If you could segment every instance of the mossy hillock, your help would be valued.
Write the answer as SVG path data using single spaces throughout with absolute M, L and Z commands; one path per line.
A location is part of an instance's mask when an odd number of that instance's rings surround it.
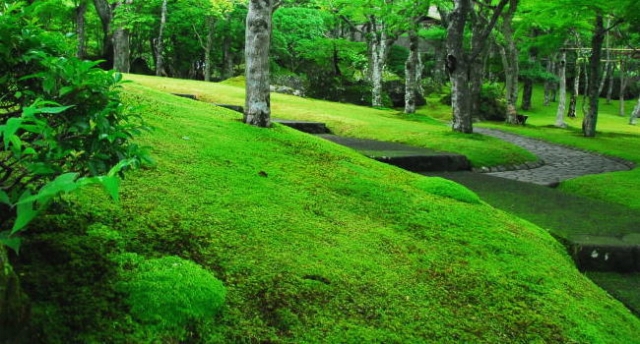
M 155 129 L 138 141 L 151 147 L 156 165 L 128 174 L 122 185 L 121 203 L 115 206 L 92 189 L 75 196 L 75 216 L 100 223 L 119 233 L 124 250 L 148 257 L 176 256 L 195 262 L 215 275 L 226 288 L 226 301 L 210 326 L 191 328 L 191 341 L 205 343 L 335 343 L 416 343 L 420 342 L 529 343 L 639 343 L 640 321 L 623 306 L 578 271 L 562 247 L 545 230 L 489 206 L 464 187 L 442 179 L 424 177 L 374 161 L 348 149 L 280 125 L 267 130 L 242 125 L 239 113 L 171 95 L 132 83 L 126 86 L 126 98 Z M 113 326 L 92 334 L 93 341 L 111 337 L 120 330 L 120 343 L 142 338 L 140 334 L 125 332 L 127 315 L 115 311 Z M 57 303 L 41 293 L 35 302 L 55 308 Z M 71 293 L 84 285 L 79 281 L 60 292 Z M 114 309 L 127 309 L 112 299 Z

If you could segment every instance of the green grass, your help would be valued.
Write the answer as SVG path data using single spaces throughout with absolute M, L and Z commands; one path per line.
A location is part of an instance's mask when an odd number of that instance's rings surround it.
M 325 122 L 332 132 L 338 135 L 403 143 L 436 150 L 453 152 L 466 155 L 473 165 L 477 167 L 516 164 L 537 159 L 530 153 L 518 147 L 497 139 L 480 135 L 466 135 L 452 132 L 451 127 L 439 121 L 418 116 L 406 116 L 395 110 L 385 109 L 376 109 L 348 104 L 337 103 L 273 93 L 271 102 L 273 118 Z M 193 94 L 203 101 L 220 104 L 244 105 L 244 87 L 241 79 L 234 79 L 225 83 L 205 83 L 189 80 L 170 80 L 138 75 L 128 75 L 127 78 L 143 85 L 167 92 Z
M 126 102 L 138 106 L 145 119 L 156 129 L 138 141 L 151 146 L 156 166 L 129 173 L 122 185 L 121 205 L 114 205 L 92 189 L 76 196 L 77 206 L 72 216 L 53 215 L 44 232 L 33 231 L 29 241 L 49 248 L 33 266 L 51 266 L 50 272 L 40 271 L 41 284 L 30 273 L 24 276 L 42 322 L 49 324 L 50 334 L 73 333 L 73 339 L 90 338 L 94 342 L 151 342 L 137 324 L 121 312 L 127 311 L 114 295 L 77 298 L 107 284 L 97 283 L 111 275 L 102 272 L 98 280 L 87 267 L 92 250 L 73 249 L 94 242 L 84 234 L 85 226 L 104 226 L 120 233 L 118 244 L 101 244 L 94 249 L 133 252 L 147 257 L 176 256 L 192 260 L 214 273 L 227 289 L 226 303 L 213 328 L 194 327 L 191 342 L 250 343 L 407 343 L 430 342 L 515 343 L 639 343 L 640 320 L 579 272 L 561 247 L 545 230 L 484 204 L 476 195 L 461 186 L 439 178 L 427 178 L 370 160 L 344 147 L 278 125 L 266 130 L 242 125 L 237 113 L 155 91 L 135 83 L 127 87 Z M 63 252 L 47 256 L 58 244 L 45 238 L 56 226 L 68 228 L 62 234 L 75 254 Z M 370 128 L 362 118 L 336 116 L 333 127 Z M 189 90 L 171 86 L 173 80 L 162 79 L 165 88 L 175 91 L 208 90 L 208 84 L 189 82 Z M 363 116 L 394 119 L 389 112 L 352 107 Z M 320 102 L 310 110 L 328 110 L 352 108 Z M 225 98 L 226 88 L 210 94 Z M 61 276 L 76 276 L 71 281 Z

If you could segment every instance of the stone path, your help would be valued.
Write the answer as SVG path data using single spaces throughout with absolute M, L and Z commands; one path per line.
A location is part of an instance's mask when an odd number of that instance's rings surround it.
M 475 132 L 508 141 L 529 151 L 543 161 L 542 167 L 529 168 L 498 172 L 490 172 L 486 174 L 541 185 L 551 186 L 556 185 L 561 181 L 585 175 L 617 171 L 629 170 L 633 167 L 632 164 L 621 162 L 603 156 L 549 143 L 539 140 L 520 136 L 493 129 L 481 128 L 474 128 Z

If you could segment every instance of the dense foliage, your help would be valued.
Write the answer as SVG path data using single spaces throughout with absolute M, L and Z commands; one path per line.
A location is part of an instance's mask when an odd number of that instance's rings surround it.
M 145 155 L 140 147 L 130 141 L 133 136 L 139 134 L 143 126 L 119 100 L 121 75 L 96 68 L 97 63 L 64 56 L 64 46 L 54 35 L 42 30 L 25 15 L 24 8 L 18 6 L 6 8 L 0 19 L 0 31 L 2 36 L 0 73 L 4 86 L 0 94 L 0 136 L 3 142 L 0 152 L 0 209 L 0 229 L 4 231 L 2 242 L 17 248 L 17 241 L 8 237 L 21 230 L 39 213 L 43 211 L 57 194 L 74 190 L 78 186 L 96 182 L 102 183 L 113 196 L 117 198 L 117 172 L 126 165 L 136 164 Z

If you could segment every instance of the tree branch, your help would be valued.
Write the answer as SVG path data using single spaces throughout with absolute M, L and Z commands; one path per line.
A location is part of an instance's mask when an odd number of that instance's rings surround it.
M 501 0 L 499 4 L 495 8 L 491 19 L 489 23 L 485 28 L 479 38 L 480 41 L 486 41 L 491 32 L 495 26 L 499 17 L 506 6 L 510 0 Z M 476 59 L 480 53 L 481 49 L 477 48 L 471 52 L 470 57 L 470 62 Z

